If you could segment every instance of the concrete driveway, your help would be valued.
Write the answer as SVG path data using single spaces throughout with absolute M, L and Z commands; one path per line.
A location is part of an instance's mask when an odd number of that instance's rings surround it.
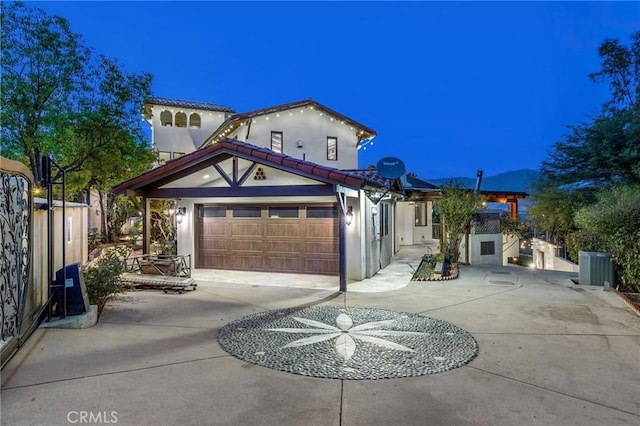
M 381 279 L 352 285 L 353 290 L 341 295 L 332 286 L 315 288 L 285 286 L 296 276 L 265 274 L 262 284 L 201 278 L 196 291 L 173 295 L 156 290 L 133 291 L 116 298 L 106 307 L 96 327 L 86 329 L 39 329 L 2 371 L 1 424 L 12 425 L 116 424 L 121 425 L 590 425 L 640 425 L 640 318 L 612 292 L 574 285 L 565 274 L 516 267 L 462 267 L 459 279 L 443 282 L 408 282 L 412 271 L 404 258 Z M 478 343 L 477 356 L 465 365 L 439 373 L 380 380 L 356 380 L 310 377 L 244 362 L 221 349 L 216 337 L 223 326 L 247 316 L 278 309 L 309 306 L 372 308 L 416 314 L 447 322 L 468 331 Z

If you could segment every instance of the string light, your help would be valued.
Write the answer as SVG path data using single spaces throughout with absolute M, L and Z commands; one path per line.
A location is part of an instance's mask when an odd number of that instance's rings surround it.
M 364 130 L 355 128 L 352 122 L 338 118 L 342 125 L 349 126 L 350 131 L 354 131 L 356 136 L 362 137 L 366 133 Z M 233 123 L 218 136 L 214 141 L 218 140 L 222 137 L 227 137 L 228 134 L 234 131 L 238 127 L 247 124 L 243 121 L 235 124 Z M 371 138 L 367 139 L 363 139 L 357 149 L 366 150 L 367 147 L 373 145 Z M 316 111 L 315 106 L 305 106 L 298 111 L 302 114 L 306 108 Z M 327 115 L 332 123 L 336 118 L 327 113 Z M 325 116 L 325 112 L 319 109 L 317 113 L 321 116 Z M 265 121 L 269 121 L 273 113 L 269 115 L 265 115 Z M 257 123 L 257 117 L 248 119 L 253 123 Z M 289 116 L 293 116 L 295 111 L 289 109 Z M 275 116 L 280 118 L 280 112 L 276 112 Z

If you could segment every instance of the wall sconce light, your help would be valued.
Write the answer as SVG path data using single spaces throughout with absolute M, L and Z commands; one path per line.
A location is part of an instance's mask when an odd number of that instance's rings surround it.
M 376 216 L 378 213 L 378 207 L 376 206 L 372 206 L 371 208 L 371 212 L 372 216 Z
M 347 211 L 345 215 L 345 222 L 347 226 L 351 224 L 353 220 L 353 215 L 352 206 L 348 206 L 347 209 Z
M 176 212 L 176 221 L 179 226 L 181 224 L 186 213 L 186 207 L 178 207 L 177 211 Z

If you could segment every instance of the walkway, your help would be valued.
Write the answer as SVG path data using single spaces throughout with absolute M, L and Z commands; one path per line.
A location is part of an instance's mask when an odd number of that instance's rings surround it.
M 245 285 L 226 280 L 198 282 L 197 290 L 178 295 L 155 290 L 131 291 L 109 304 L 95 327 L 88 329 L 39 329 L 2 371 L 1 423 L 8 425 L 66 425 L 80 422 L 80 415 L 120 425 L 314 425 L 345 426 L 368 425 L 543 425 L 547 426 L 636 425 L 640 424 L 640 318 L 612 292 L 572 284 L 567 274 L 516 267 L 462 267 L 457 280 L 438 282 L 405 282 L 411 271 L 398 263 L 397 275 L 387 275 L 397 288 L 383 292 L 358 291 L 355 283 L 345 295 L 332 288 L 295 288 L 301 277 L 273 275 Z M 434 369 L 462 347 L 460 342 L 449 342 L 444 353 L 436 354 L 425 333 L 444 336 L 459 332 L 461 337 L 471 336 L 477 344 L 477 354 L 448 369 Z M 368 379 L 354 376 L 376 361 L 379 356 L 393 372 L 407 371 L 406 377 Z M 311 350 L 324 357 L 327 370 L 310 356 L 300 370 L 287 372 Z M 264 341 L 243 340 L 242 331 L 254 332 L 256 326 Z M 333 366 L 352 376 L 330 379 Z M 326 331 L 298 333 L 295 329 L 312 329 Z M 378 373 L 378 366 L 368 370 L 368 378 Z M 383 316 L 374 325 L 367 317 Z M 245 345 L 242 353 L 230 346 Z

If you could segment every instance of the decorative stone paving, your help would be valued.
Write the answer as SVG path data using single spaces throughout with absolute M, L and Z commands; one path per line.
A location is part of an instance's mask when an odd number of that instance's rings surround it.
M 333 306 L 315 306 L 303 308 L 289 308 L 254 314 L 228 324 L 221 329 L 218 335 L 218 342 L 224 350 L 241 360 L 266 367 L 291 373 L 314 377 L 357 380 L 362 379 L 380 379 L 419 376 L 446 371 L 465 365 L 476 357 L 478 350 L 477 342 L 468 332 L 447 322 L 415 314 L 368 308 L 344 308 Z

